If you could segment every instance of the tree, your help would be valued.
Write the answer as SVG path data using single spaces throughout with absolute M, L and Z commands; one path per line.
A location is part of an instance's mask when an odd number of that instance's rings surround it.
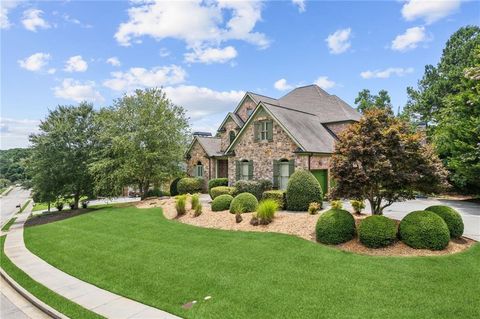
M 431 146 L 425 143 L 423 135 L 411 130 L 411 126 L 404 120 L 394 117 L 385 110 L 377 109 L 371 109 L 366 112 L 359 122 L 351 125 L 340 135 L 335 147 L 335 152 L 332 158 L 332 174 L 337 182 L 333 192 L 333 196 L 360 199 L 367 199 L 370 203 L 373 214 L 382 214 L 384 208 L 389 206 L 396 201 L 414 198 L 415 191 L 429 193 L 441 190 L 445 183 L 446 172 Z
M 59 106 L 48 114 L 47 118 L 39 124 L 40 133 L 31 135 L 30 140 L 32 144 L 32 154 L 28 162 L 28 168 L 32 178 L 33 192 L 37 198 L 48 202 L 54 200 L 57 196 L 73 197 L 75 208 L 78 208 L 79 199 L 83 195 L 91 195 L 93 188 L 92 179 L 89 173 L 88 168 L 94 144 L 94 116 L 93 105 L 83 102 L 78 106 Z
M 95 181 L 95 191 L 99 194 L 110 196 L 118 195 L 123 187 L 129 185 L 137 185 L 142 193 L 142 197 L 145 197 L 151 185 L 158 185 L 179 174 L 187 142 L 188 124 L 183 108 L 173 104 L 161 89 L 149 89 L 145 90 L 137 90 L 131 95 L 125 95 L 120 99 L 116 100 L 113 107 L 101 111 L 98 118 L 99 131 L 97 138 L 99 142 L 95 156 L 95 161 L 89 166 Z
M 26 148 L 14 148 L 12 149 L 4 150 L 0 150 L 0 178 L 8 179 L 13 183 L 23 182 L 23 183 L 29 179 L 25 166 L 25 160 L 29 157 L 30 153 L 30 149 Z
M 357 98 L 355 99 L 355 103 L 357 106 L 357 110 L 362 113 L 370 109 L 375 108 L 385 109 L 386 110 L 393 114 L 392 108 L 391 101 L 388 91 L 384 90 L 380 90 L 377 95 L 372 95 L 369 89 L 364 89 L 359 92 Z

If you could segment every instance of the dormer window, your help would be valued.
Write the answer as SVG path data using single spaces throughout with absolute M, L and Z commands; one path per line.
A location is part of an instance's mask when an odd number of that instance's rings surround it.
M 253 112 L 253 109 L 252 108 L 248 108 L 247 111 L 247 116 L 250 117 Z
M 233 130 L 229 132 L 229 139 L 230 143 L 232 143 L 236 136 L 235 132 Z

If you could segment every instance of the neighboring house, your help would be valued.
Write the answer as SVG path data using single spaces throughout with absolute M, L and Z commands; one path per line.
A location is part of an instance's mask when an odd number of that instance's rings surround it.
M 227 114 L 219 128 L 215 137 L 195 136 L 186 154 L 188 175 L 202 177 L 206 180 L 219 177 L 228 177 L 230 185 L 239 180 L 249 180 L 270 179 L 276 188 L 285 189 L 290 175 L 298 168 L 310 170 L 319 181 L 326 194 L 332 182 L 329 177 L 330 159 L 337 136 L 347 125 L 360 119 L 360 114 L 337 96 L 329 94 L 315 84 L 295 89 L 279 99 L 272 98 L 253 93 L 247 92 L 234 111 Z

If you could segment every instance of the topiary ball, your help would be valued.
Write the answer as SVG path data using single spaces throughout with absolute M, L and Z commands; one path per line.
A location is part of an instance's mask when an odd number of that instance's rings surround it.
M 230 213 L 236 214 L 237 213 L 241 213 L 252 212 L 256 211 L 256 210 L 258 206 L 258 201 L 256 197 L 252 194 L 248 193 L 242 193 L 238 195 L 232 200 L 230 207 Z
M 447 225 L 449 229 L 451 239 L 452 238 L 458 238 L 462 236 L 464 231 L 464 225 L 463 220 L 461 216 L 457 211 L 450 207 L 442 205 L 434 205 L 436 206 L 431 206 L 425 209 L 425 210 L 433 212 L 438 215 L 444 220 Z
M 307 211 L 308 207 L 311 202 L 322 202 L 322 190 L 320 185 L 318 181 L 315 177 L 310 171 L 299 169 L 292 174 L 289 179 L 287 187 L 286 194 L 287 206 L 288 210 L 297 211 Z
M 316 241 L 327 244 L 338 244 L 346 242 L 350 240 L 354 237 L 355 233 L 355 221 L 352 215 L 347 211 L 339 209 L 331 209 L 321 215 L 318 220 L 316 226 Z
M 210 190 L 210 195 L 212 199 L 214 199 L 219 196 L 224 194 L 233 195 L 235 191 L 235 189 L 234 187 L 222 186 L 217 186 L 219 187 L 215 187 Z
M 225 195 L 220 195 L 213 200 L 211 206 L 212 211 L 221 211 L 228 210 L 230 207 L 231 203 L 234 197 L 228 194 L 223 194 Z
M 404 217 L 399 226 L 399 233 L 400 237 L 404 243 L 413 248 L 419 249 L 442 250 L 447 247 L 450 239 L 450 233 L 447 225 L 441 217 L 430 211 L 414 211 Z
M 358 231 L 360 242 L 366 246 L 372 248 L 377 248 L 384 247 L 390 245 L 395 242 L 397 233 L 397 227 L 395 221 L 388 218 L 384 216 L 378 215 L 374 215 L 368 217 L 361 221 Z

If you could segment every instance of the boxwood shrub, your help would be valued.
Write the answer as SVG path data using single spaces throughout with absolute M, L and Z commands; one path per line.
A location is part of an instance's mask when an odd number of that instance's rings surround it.
M 322 192 L 321 187 L 318 181 L 311 172 L 301 169 L 296 171 L 290 176 L 287 187 L 286 194 L 287 206 L 288 210 L 297 211 L 307 211 L 310 203 L 313 202 L 322 202 Z
M 238 195 L 232 200 L 230 207 L 230 213 L 236 214 L 237 213 L 241 213 L 252 212 L 256 211 L 256 210 L 258 206 L 258 201 L 256 197 L 252 194 L 248 193 L 242 193 Z
M 213 188 L 210 190 L 210 195 L 212 199 L 214 199 L 219 196 L 225 194 L 234 195 L 235 191 L 235 189 L 234 187 L 222 186 L 218 186 Z
M 204 179 L 202 178 L 191 178 L 187 177 L 189 178 L 184 178 L 180 179 L 177 185 L 177 189 L 179 194 L 187 194 L 200 193 L 203 191 L 204 183 Z
M 285 191 L 281 190 L 268 190 L 263 193 L 262 198 L 264 200 L 271 199 L 276 201 L 278 205 L 278 209 L 284 209 L 286 206 L 286 195 Z
M 464 231 L 464 224 L 461 215 L 457 211 L 450 207 L 441 205 L 431 206 L 425 209 L 432 212 L 438 215 L 444 220 L 447 225 L 449 229 L 451 239 L 452 238 L 458 238 L 462 236 Z
M 179 194 L 178 191 L 177 187 L 178 183 L 181 178 L 176 178 L 171 182 L 170 187 L 170 196 L 175 196 Z
M 234 197 L 228 194 L 223 194 L 225 195 L 220 195 L 213 200 L 211 206 L 212 211 L 221 211 L 228 210 L 230 207 L 231 203 Z
M 212 188 L 222 186 L 228 186 L 228 178 L 216 178 L 214 179 L 210 179 L 208 182 L 208 191 L 210 192 Z
M 395 242 L 397 235 L 397 227 L 395 221 L 384 216 L 378 215 L 374 215 L 368 217 L 361 221 L 358 231 L 360 242 L 366 246 L 372 248 L 378 248 L 387 246 L 392 244 Z
M 321 215 L 318 220 L 316 226 L 316 237 L 317 241 L 327 244 L 338 244 L 346 242 L 352 239 L 355 235 L 355 221 L 352 215 L 347 211 L 340 209 L 331 209 Z
M 447 247 L 450 237 L 450 233 L 447 225 L 441 217 L 430 211 L 414 211 L 404 217 L 399 226 L 399 236 L 404 243 L 414 248 L 419 249 L 441 250 Z

